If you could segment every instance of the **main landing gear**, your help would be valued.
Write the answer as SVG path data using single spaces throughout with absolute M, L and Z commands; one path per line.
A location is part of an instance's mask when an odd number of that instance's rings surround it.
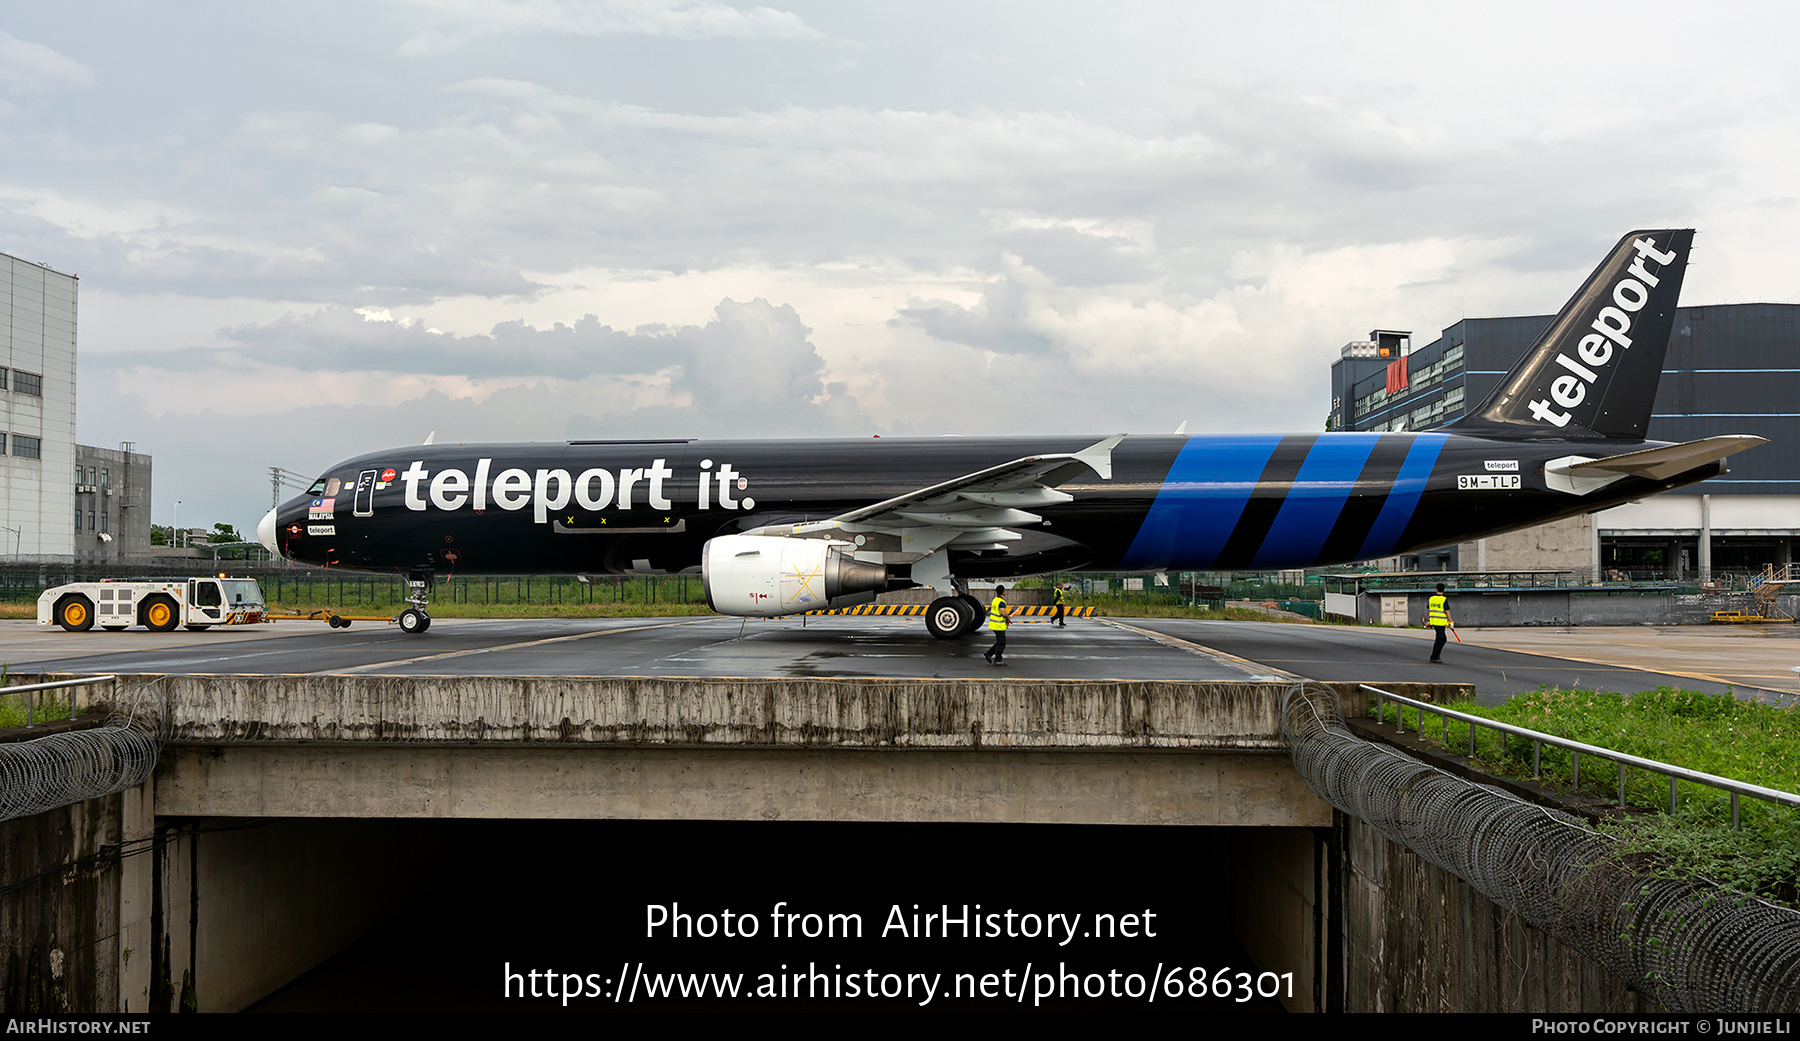
M 414 605 L 402 611 L 394 621 L 403 633 L 419 634 L 429 630 L 431 619 L 426 607 L 433 586 L 434 574 L 428 571 L 411 573 L 408 577 L 409 595 L 406 602 Z
M 966 583 L 959 579 L 952 578 L 953 587 L 956 591 L 955 595 L 936 598 L 929 607 L 926 616 L 928 630 L 935 638 L 947 640 L 963 638 L 976 631 L 984 617 L 984 608 L 976 598 L 967 592 Z

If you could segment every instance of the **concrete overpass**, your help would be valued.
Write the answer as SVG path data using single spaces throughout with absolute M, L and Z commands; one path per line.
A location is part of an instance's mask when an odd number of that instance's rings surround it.
M 1284 754 L 1275 709 L 1284 684 L 1087 681 L 598 678 L 147 676 L 166 690 L 172 744 L 156 779 L 155 810 L 158 816 L 736 819 L 1109 823 L 1298 827 L 1327 827 L 1332 811 L 1302 784 Z

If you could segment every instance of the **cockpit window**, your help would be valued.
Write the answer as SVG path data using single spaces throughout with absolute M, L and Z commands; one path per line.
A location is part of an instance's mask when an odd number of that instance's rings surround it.
M 321 478 L 307 489 L 307 495 L 316 496 L 324 494 L 324 490 L 327 486 L 327 482 L 325 478 Z
M 335 496 L 341 488 L 343 483 L 339 478 L 333 477 L 327 481 L 323 494 L 326 496 Z

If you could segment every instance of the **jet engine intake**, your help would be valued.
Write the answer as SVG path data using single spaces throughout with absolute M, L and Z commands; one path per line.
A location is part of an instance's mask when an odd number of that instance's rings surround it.
M 702 555 L 702 579 L 709 606 L 725 615 L 771 617 L 831 607 L 834 600 L 868 601 L 866 594 L 883 591 L 890 585 L 887 566 L 861 562 L 823 539 L 749 535 L 723 535 L 706 541 Z

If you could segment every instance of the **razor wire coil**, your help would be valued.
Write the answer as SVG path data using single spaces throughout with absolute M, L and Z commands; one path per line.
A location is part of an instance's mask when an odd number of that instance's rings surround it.
M 0 745 L 0 821 L 23 817 L 130 789 L 144 783 L 156 767 L 163 738 L 163 693 L 153 682 L 116 686 L 113 699 L 114 711 L 101 726 Z
M 1532 804 L 1506 792 L 1467 781 L 1349 732 L 1337 696 L 1329 689 L 1303 683 L 1287 689 L 1281 704 L 1281 728 L 1301 777 L 1316 794 L 1436 866 L 1464 880 L 1496 903 L 1591 959 L 1670 1010 L 1689 1012 L 1800 1012 L 1800 912 L 1708 884 L 1657 879 L 1625 862 L 1618 840 L 1588 828 L 1573 816 Z

